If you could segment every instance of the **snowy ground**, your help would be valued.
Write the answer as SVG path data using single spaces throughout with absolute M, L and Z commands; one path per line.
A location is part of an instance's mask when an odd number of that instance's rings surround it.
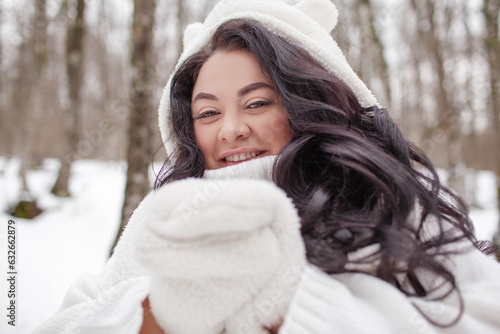
M 75 164 L 70 185 L 70 190 L 74 197 L 62 200 L 49 195 L 49 190 L 55 179 L 57 165 L 52 161 L 46 161 L 45 168 L 31 172 L 28 181 L 38 195 L 41 205 L 49 209 L 33 220 L 14 219 L 1 212 L 0 218 L 4 223 L 0 232 L 1 248 L 4 253 L 2 267 L 7 268 L 6 223 L 12 218 L 16 223 L 17 270 L 18 274 L 17 291 L 18 295 L 17 304 L 16 329 L 8 328 L 6 315 L 1 315 L 0 333 L 29 333 L 57 310 L 69 285 L 83 273 L 98 273 L 107 259 L 119 222 L 123 197 L 126 167 L 124 163 L 96 161 L 80 161 Z M 0 205 L 4 207 L 15 199 L 15 195 L 19 190 L 19 182 L 13 175 L 17 169 L 16 162 L 1 161 L 3 173 L 0 179 Z M 0 285 L 2 310 L 6 313 L 7 295 L 6 279 L 2 279 Z
M 93 161 L 78 161 L 74 166 L 70 187 L 73 197 L 69 199 L 58 199 L 49 194 L 50 187 L 54 183 L 58 166 L 54 160 L 46 160 L 43 167 L 29 173 L 28 182 L 39 200 L 40 205 L 46 208 L 45 212 L 33 220 L 25 220 L 8 216 L 3 210 L 15 201 L 20 185 L 17 173 L 19 166 L 16 160 L 0 158 L 0 218 L 4 225 L 0 230 L 0 251 L 5 254 L 0 256 L 0 265 L 4 270 L 5 278 L 0 279 L 0 306 L 4 313 L 0 318 L 0 333 L 29 333 L 57 310 L 69 285 L 83 273 L 98 273 L 104 264 L 118 226 L 124 189 L 126 164 L 119 162 Z M 499 214 L 496 208 L 497 199 L 494 187 L 494 174 L 482 171 L 477 179 L 477 200 L 482 209 L 473 209 L 471 213 L 479 239 L 490 239 L 496 230 Z M 16 223 L 16 263 L 17 275 L 16 328 L 7 325 L 8 288 L 7 283 L 7 223 L 11 219 Z

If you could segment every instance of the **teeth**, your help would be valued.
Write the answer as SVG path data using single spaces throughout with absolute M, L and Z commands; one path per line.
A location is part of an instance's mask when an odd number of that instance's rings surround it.
M 237 162 L 249 159 L 254 157 L 258 155 L 263 153 L 263 151 L 256 151 L 258 152 L 254 152 L 242 153 L 233 155 L 225 157 L 224 160 L 226 161 Z

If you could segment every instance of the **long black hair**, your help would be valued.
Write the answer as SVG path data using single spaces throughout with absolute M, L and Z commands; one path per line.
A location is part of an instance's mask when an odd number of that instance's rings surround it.
M 220 51 L 247 50 L 256 56 L 264 72 L 273 82 L 287 112 L 293 137 L 282 150 L 274 166 L 274 181 L 293 199 L 300 216 L 308 261 L 329 274 L 358 271 L 365 272 L 359 264 L 368 264 L 371 269 L 366 271 L 392 284 L 406 295 L 438 300 L 458 291 L 453 273 L 439 260 L 463 248 L 457 245 L 471 245 L 467 240 L 475 242 L 472 225 L 462 201 L 440 183 L 435 169 L 424 153 L 406 140 L 385 109 L 374 106 L 367 108 L 361 107 L 353 91 L 337 77 L 329 72 L 305 50 L 272 33 L 258 22 L 246 19 L 234 19 L 221 25 L 213 35 L 209 45 L 187 59 L 179 68 L 173 77 L 170 94 L 173 128 L 179 143 L 177 150 L 164 165 L 155 183 L 155 188 L 186 177 L 202 177 L 205 168 L 203 155 L 195 140 L 190 105 L 192 91 L 202 64 L 214 53 Z M 373 251 L 361 258 L 352 258 L 348 255 L 371 244 Z

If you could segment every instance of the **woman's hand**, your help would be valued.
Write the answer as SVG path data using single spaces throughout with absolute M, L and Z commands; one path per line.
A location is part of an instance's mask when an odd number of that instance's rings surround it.
M 281 327 L 283 323 L 283 321 L 282 319 L 279 323 L 274 326 L 270 328 L 266 328 L 269 332 L 271 334 L 278 334 Z
M 143 320 L 141 328 L 139 334 L 166 334 L 163 330 L 156 321 L 156 320 L 150 308 L 149 297 L 146 297 L 144 301 L 142 302 L 143 314 Z

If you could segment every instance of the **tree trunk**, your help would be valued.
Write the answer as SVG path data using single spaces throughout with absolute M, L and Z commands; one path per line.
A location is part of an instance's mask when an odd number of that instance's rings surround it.
M 428 11 L 428 20 L 430 24 L 430 30 L 427 36 L 429 45 L 430 56 L 434 64 L 434 68 L 437 75 L 437 82 L 435 86 L 435 97 L 437 105 L 437 113 L 438 117 L 437 124 L 437 129 L 443 131 L 447 144 L 451 144 L 451 121 L 452 109 L 449 103 L 448 95 L 444 85 L 446 78 L 444 68 L 444 61 L 440 47 L 438 38 L 436 37 L 437 31 L 436 23 L 434 17 L 435 9 L 435 5 L 431 0 L 426 0 Z M 448 167 L 454 166 L 449 156 L 447 160 Z
M 67 26 L 66 47 L 66 71 L 68 82 L 68 86 L 69 106 L 65 112 L 64 126 L 65 134 L 65 147 L 58 178 L 51 192 L 58 196 L 65 197 L 70 195 L 68 187 L 69 183 L 70 171 L 72 163 L 79 157 L 78 150 L 79 132 L 81 128 L 81 117 L 80 115 L 81 101 L 80 93 L 83 81 L 83 43 L 85 32 L 85 23 L 84 19 L 85 11 L 85 0 L 77 0 L 77 15 L 73 22 L 69 21 Z
M 470 131 L 468 136 L 464 136 L 464 154 L 463 159 L 464 164 L 471 168 L 470 175 L 465 197 L 467 203 L 472 207 L 480 207 L 477 196 L 478 162 L 481 161 L 481 147 L 479 141 L 477 121 L 481 116 L 479 111 L 474 106 L 473 102 L 475 97 L 473 93 L 474 91 L 474 64 L 473 59 L 478 51 L 475 45 L 477 40 L 473 34 L 470 27 L 471 17 L 471 13 L 466 0 L 462 0 L 462 11 L 464 19 L 462 23 L 466 33 L 465 36 L 466 38 L 464 43 L 465 47 L 465 54 L 470 67 L 467 72 L 467 78 L 465 84 L 466 91 L 470 92 L 468 98 L 465 103 L 464 108 L 472 114 L 472 119 L 470 123 Z
M 183 34 L 186 23 L 185 22 L 184 0 L 177 0 L 177 36 L 178 51 L 177 55 L 174 59 L 178 59 L 181 54 L 183 50 Z
M 487 34 L 485 42 L 490 70 L 490 78 L 491 100 L 490 106 L 492 122 L 491 126 L 494 140 L 494 149 L 491 153 L 495 155 L 494 159 L 497 178 L 498 209 L 500 210 L 500 123 L 500 42 L 499 23 L 500 0 L 484 0 L 483 7 L 483 12 L 486 22 Z M 496 241 L 500 245 L 500 221 L 499 223 L 499 232 L 497 232 Z
M 384 46 L 375 27 L 375 17 L 373 9 L 372 1 L 368 0 L 360 0 L 362 6 L 365 6 L 368 15 L 368 19 L 366 23 L 368 26 L 368 35 L 370 42 L 369 50 L 372 55 L 372 64 L 375 65 L 376 75 L 379 77 L 382 84 L 382 97 L 380 102 L 385 106 L 390 106 L 391 102 L 391 91 L 389 77 L 389 69 L 384 54 Z
M 154 62 L 153 36 L 154 20 L 156 5 L 155 0 L 134 0 L 134 8 L 132 28 L 132 54 L 131 58 L 132 76 L 129 117 L 128 136 L 129 141 L 127 155 L 128 168 L 124 202 L 122 212 L 120 227 L 111 250 L 111 255 L 133 211 L 150 190 L 151 186 L 148 177 L 149 165 L 152 160 L 152 131 L 151 124 L 154 120 L 154 111 L 152 91 L 154 82 L 154 73 L 155 69 Z
M 4 95 L 3 82 L 4 74 L 2 70 L 3 70 L 3 45 L 2 34 L 0 34 L 0 74 L 1 72 L 0 79 L 0 123 L 3 123 L 1 118 L 3 115 L 3 105 L 5 96 Z M 3 14 L 2 1 L 0 0 L 0 30 L 3 24 Z M 5 137 L 0 137 L 1 138 L 3 139 Z
M 359 26 L 350 22 L 348 14 L 350 12 L 354 12 L 354 9 L 350 10 L 353 4 L 351 1 L 340 0 L 337 4 L 338 6 L 340 20 L 338 22 L 335 28 L 331 31 L 331 35 L 338 45 L 343 52 L 347 60 L 350 64 L 354 71 L 359 75 L 359 68 L 356 67 L 357 63 L 352 59 L 350 57 L 349 53 L 352 46 L 349 31 L 353 32 L 352 29 L 355 29 Z
M 43 106 L 44 75 L 46 71 L 47 58 L 46 54 L 47 32 L 46 0 L 35 0 L 34 4 L 35 8 L 33 16 L 29 24 L 29 33 L 23 36 L 23 41 L 20 46 L 18 65 L 19 70 L 16 82 L 16 89 L 13 95 L 13 107 L 19 114 L 20 125 L 17 149 L 20 153 L 20 175 L 22 190 L 18 201 L 11 210 L 11 214 L 18 217 L 31 219 L 41 213 L 36 204 L 36 200 L 30 191 L 26 176 L 28 169 L 33 165 L 36 139 L 36 132 Z
M 47 38 L 47 27 L 46 0 L 35 0 L 35 12 L 31 27 L 32 35 L 28 37 L 28 47 L 31 53 L 32 67 L 32 73 L 24 73 L 28 76 L 30 94 L 20 98 L 27 100 L 21 103 L 24 109 L 23 114 L 23 134 L 22 139 L 23 143 L 21 153 L 21 162 L 20 173 L 22 184 L 22 191 L 21 200 L 33 201 L 33 199 L 26 181 L 26 174 L 29 167 L 31 167 L 33 159 L 33 150 L 35 139 L 35 131 L 38 118 L 41 111 L 41 103 L 43 84 L 42 80 L 47 62 L 46 50 Z
M 486 23 L 487 35 L 485 39 L 485 43 L 490 71 L 491 106 L 490 106 L 492 123 L 491 124 L 492 132 L 497 148 L 500 147 L 500 40 L 498 22 L 499 22 L 500 0 L 485 0 L 484 3 L 483 11 Z M 495 170 L 497 175 L 500 176 L 500 150 L 497 149 L 493 154 L 495 154 Z

